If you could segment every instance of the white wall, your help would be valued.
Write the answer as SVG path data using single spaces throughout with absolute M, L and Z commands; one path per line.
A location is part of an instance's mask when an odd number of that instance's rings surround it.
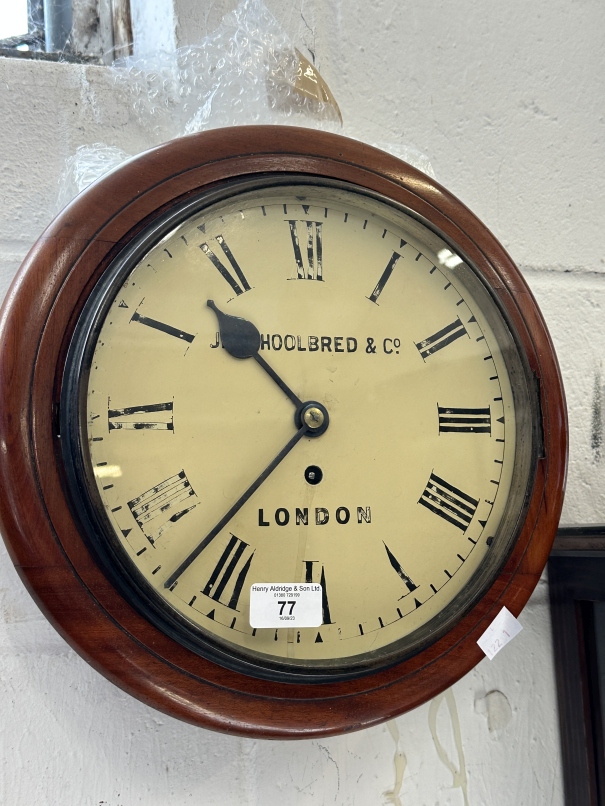
M 359 0 L 270 0 L 268 4 L 296 42 L 315 53 L 319 67 L 339 102 L 348 132 L 369 140 L 412 143 L 431 157 L 441 182 L 464 200 L 500 238 L 526 274 L 547 319 L 560 359 L 570 407 L 571 451 L 564 522 L 605 521 L 604 447 L 595 448 L 593 399 L 603 397 L 602 365 L 605 343 L 605 114 L 603 110 L 605 7 L 600 0 L 417 1 L 377 0 L 372 6 Z M 53 632 L 22 588 L 5 552 L 0 558 L 0 802 L 5 806 L 154 806 L 262 804 L 365 806 L 387 803 L 420 806 L 463 806 L 466 798 L 438 754 L 430 729 L 428 704 L 386 726 L 331 740 L 289 743 L 246 740 L 208 733 L 163 716 L 125 695 L 93 671 Z M 521 617 L 525 630 L 492 662 L 485 660 L 453 689 L 454 700 L 442 701 L 437 714 L 437 734 L 454 766 L 466 772 L 470 806 L 559 806 L 563 803 L 547 592 L 543 581 Z M 0 59 L 0 294 L 5 291 L 22 257 L 54 213 L 60 169 L 78 145 L 101 141 L 134 153 L 153 143 L 127 106 L 119 102 L 106 68 Z M 178 44 L 194 41 L 216 26 L 230 3 L 176 0 Z M 457 751 L 450 706 L 459 717 L 461 744 Z

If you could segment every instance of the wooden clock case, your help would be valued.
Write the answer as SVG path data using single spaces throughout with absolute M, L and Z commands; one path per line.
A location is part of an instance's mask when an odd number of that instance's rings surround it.
M 562 386 L 555 354 L 540 313 L 524 280 L 500 244 L 467 208 L 433 180 L 391 156 L 363 144 L 334 135 L 290 127 L 243 127 L 192 135 L 152 149 L 107 175 L 78 197 L 56 218 L 30 251 L 10 289 L 0 315 L 0 517 L 3 536 L 20 577 L 47 618 L 78 653 L 108 679 L 142 701 L 170 715 L 204 727 L 246 736 L 301 739 L 332 735 L 367 727 L 398 715 L 433 698 L 473 668 L 484 656 L 475 642 L 504 605 L 518 616 L 535 586 L 547 560 L 560 516 L 566 467 L 566 417 Z M 67 500 L 60 446 L 58 406 L 65 358 L 75 323 L 89 293 L 113 259 L 136 234 L 174 204 L 232 178 L 272 173 L 320 176 L 347 182 L 393 199 L 432 223 L 481 272 L 512 326 L 539 387 L 543 449 L 537 457 L 535 480 L 521 531 L 503 570 L 484 596 L 449 633 L 417 655 L 390 668 L 352 680 L 317 684 L 283 683 L 252 678 L 214 664 L 164 635 L 132 609 L 101 573 L 81 537 Z

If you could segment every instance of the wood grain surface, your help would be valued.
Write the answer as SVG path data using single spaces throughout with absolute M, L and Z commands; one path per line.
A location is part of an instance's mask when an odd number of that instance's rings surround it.
M 80 655 L 121 688 L 157 709 L 197 725 L 243 735 L 281 739 L 325 736 L 363 728 L 393 717 L 426 702 L 471 670 L 484 657 L 475 642 L 504 604 L 516 616 L 528 600 L 547 560 L 560 516 L 566 467 L 566 413 L 558 366 L 548 332 L 526 283 L 500 244 L 463 204 L 425 175 L 389 155 L 358 142 L 306 129 L 250 126 L 192 135 L 150 150 L 99 181 L 75 199 L 46 230 L 25 259 L 0 312 L 0 522 L 10 555 L 23 581 L 49 620 Z M 481 272 L 506 311 L 539 384 L 544 444 L 524 525 L 504 569 L 482 600 L 447 635 L 419 654 L 398 665 L 352 681 L 302 685 L 259 680 L 221 667 L 180 646 L 138 615 L 105 579 L 83 542 L 68 506 L 59 443 L 58 406 L 65 355 L 76 320 L 91 290 L 116 255 L 139 231 L 176 203 L 234 177 L 288 172 L 341 180 L 378 192 L 416 211 L 449 237 Z

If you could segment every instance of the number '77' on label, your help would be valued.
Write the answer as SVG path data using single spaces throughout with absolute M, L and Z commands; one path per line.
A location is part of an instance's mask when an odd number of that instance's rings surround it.
M 317 583 L 256 583 L 251 585 L 250 594 L 250 627 L 255 628 L 262 628 L 319 627 L 322 623 L 322 585 Z

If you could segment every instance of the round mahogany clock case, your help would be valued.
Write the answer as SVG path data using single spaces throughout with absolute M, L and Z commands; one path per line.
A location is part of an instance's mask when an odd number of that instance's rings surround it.
M 413 167 L 362 143 L 307 129 L 250 126 L 196 134 L 152 149 L 108 174 L 79 196 L 58 216 L 31 249 L 3 304 L 0 329 L 0 516 L 4 538 L 19 575 L 50 622 L 82 657 L 125 691 L 172 716 L 208 728 L 264 738 L 304 738 L 337 734 L 377 724 L 426 702 L 471 670 L 484 657 L 476 642 L 504 606 L 518 616 L 546 564 L 562 506 L 567 447 L 566 412 L 556 356 L 539 310 L 517 267 L 484 225 L 448 191 Z M 314 592 L 314 617 L 306 612 Z

